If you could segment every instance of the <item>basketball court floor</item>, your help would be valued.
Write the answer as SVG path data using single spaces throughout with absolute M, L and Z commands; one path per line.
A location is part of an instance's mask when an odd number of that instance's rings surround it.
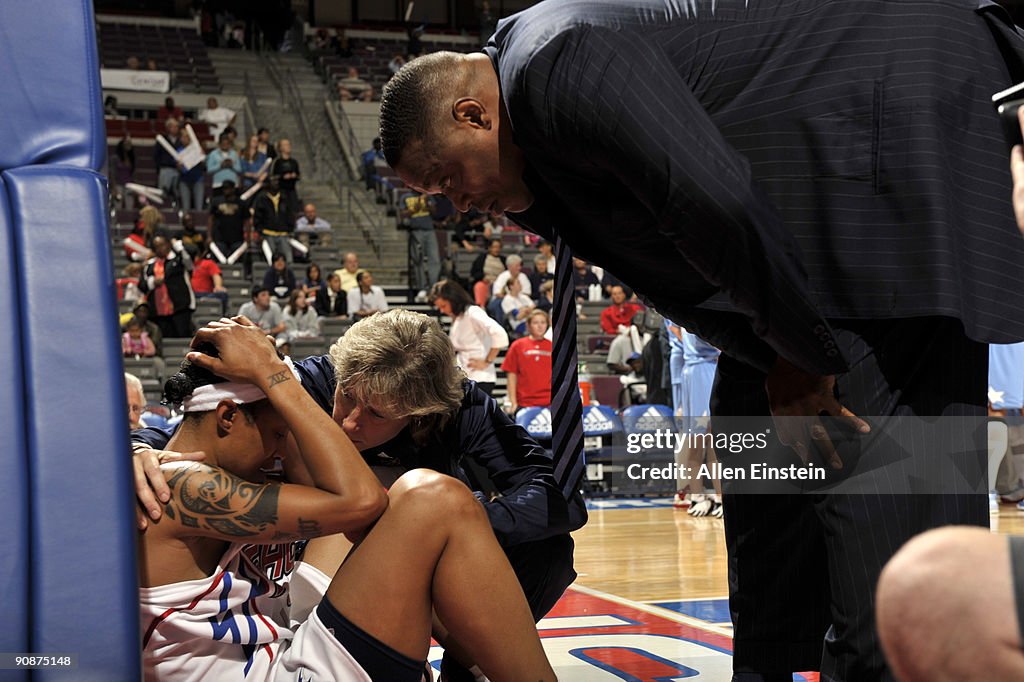
M 727 596 L 726 554 L 722 519 L 694 518 L 672 508 L 670 499 L 592 500 L 589 523 L 574 535 L 576 543 L 575 565 L 579 578 L 539 627 L 544 646 L 561 682 L 671 682 L 679 680 L 707 682 L 728 682 L 731 677 L 731 632 Z M 1013 505 L 1001 505 L 1000 514 L 989 519 L 994 532 L 1024 534 L 1024 515 Z M 793 679 L 808 682 L 818 679 L 816 674 L 796 674 Z M 431 661 L 439 667 L 440 649 L 431 649 Z

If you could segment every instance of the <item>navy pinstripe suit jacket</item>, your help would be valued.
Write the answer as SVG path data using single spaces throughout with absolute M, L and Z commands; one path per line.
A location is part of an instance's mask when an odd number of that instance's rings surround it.
M 990 343 L 1024 340 L 1024 243 L 1013 221 L 1007 146 L 990 102 L 991 94 L 1024 78 L 1024 42 L 998 5 L 973 0 L 549 0 L 502 21 L 486 49 L 496 67 L 516 143 L 528 159 L 526 180 L 537 198 L 532 208 L 511 217 L 541 235 L 562 234 L 578 255 L 608 268 L 663 313 L 740 359 L 767 370 L 777 353 L 809 371 L 824 374 L 845 371 L 846 363 L 833 338 L 827 319 L 872 319 L 939 315 L 960 318 L 970 338 Z

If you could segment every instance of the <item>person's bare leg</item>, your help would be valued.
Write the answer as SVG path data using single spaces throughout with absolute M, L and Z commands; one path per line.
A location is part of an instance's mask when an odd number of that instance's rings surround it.
M 883 649 L 896 676 L 904 682 L 923 680 L 930 682 L 993 682 L 1024 679 L 1024 657 L 1016 609 L 1008 540 L 985 529 L 962 527 L 949 527 L 926 532 L 909 541 L 887 564 L 880 577 L 877 595 L 877 621 Z
M 530 682 L 556 679 L 540 643 L 532 616 L 516 576 L 497 542 L 483 507 L 461 481 L 433 472 L 418 470 L 403 475 L 389 491 L 389 508 L 341 566 L 326 595 L 339 612 L 369 634 L 412 659 L 425 659 L 429 643 L 432 607 L 453 636 L 466 648 L 486 675 L 494 681 Z

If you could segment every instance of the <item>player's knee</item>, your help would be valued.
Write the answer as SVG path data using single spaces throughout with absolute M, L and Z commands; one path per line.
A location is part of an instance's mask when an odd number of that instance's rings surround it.
M 422 518 L 457 518 L 463 521 L 475 514 L 483 514 L 482 506 L 467 486 L 458 479 L 427 469 L 414 469 L 402 475 L 391 488 L 389 492 L 392 504 L 407 507 L 415 507 Z

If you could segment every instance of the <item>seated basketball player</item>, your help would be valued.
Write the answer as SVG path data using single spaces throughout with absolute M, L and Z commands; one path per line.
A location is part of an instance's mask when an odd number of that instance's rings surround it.
M 182 371 L 166 382 L 167 399 L 184 402 L 185 419 L 167 446 L 170 451 L 204 451 L 206 461 L 164 464 L 170 493 L 163 515 L 140 539 L 142 625 L 147 679 L 275 680 L 288 679 L 418 681 L 430 642 L 431 615 L 434 608 L 457 638 L 471 647 L 482 670 L 494 680 L 555 680 L 532 623 L 529 608 L 475 496 L 457 480 L 421 469 L 402 475 L 387 494 L 341 429 L 305 392 L 293 367 L 281 359 L 260 329 L 224 320 L 199 331 L 194 342 L 209 353 L 191 352 Z M 314 538 L 335 533 L 348 533 L 358 541 L 343 565 L 335 569 L 322 601 L 299 623 L 290 609 L 288 547 L 261 551 L 260 545 Z M 286 470 L 299 469 L 312 485 L 284 484 L 265 480 L 264 468 L 283 455 Z
M 295 364 L 309 393 L 324 412 L 331 415 L 370 463 L 396 462 L 404 468 L 424 467 L 457 477 L 475 491 L 522 586 L 536 620 L 548 612 L 576 576 L 572 568 L 573 544 L 569 532 L 583 526 L 587 516 L 580 493 L 564 498 L 553 475 L 551 456 L 455 367 L 452 344 L 435 319 L 407 310 L 393 310 L 358 321 L 332 348 L 329 356 L 312 357 Z M 135 458 L 138 497 L 153 519 L 160 516 L 154 493 L 167 495 L 157 460 L 177 457 L 148 450 Z M 473 679 L 467 672 L 473 659 L 440 629 L 434 634 L 446 647 L 442 669 L 450 681 Z M 168 433 L 154 428 L 133 433 L 133 440 L 159 448 L 167 442 Z M 149 472 L 154 490 L 150 490 L 144 471 Z M 457 666 L 454 655 L 466 663 Z M 486 495 L 488 488 L 501 494 Z

